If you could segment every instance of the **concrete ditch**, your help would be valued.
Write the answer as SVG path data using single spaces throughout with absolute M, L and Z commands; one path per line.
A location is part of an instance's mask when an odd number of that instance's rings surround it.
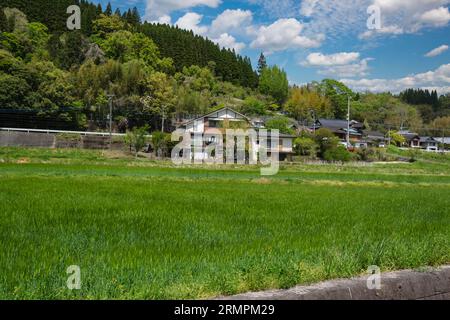
M 381 285 L 380 289 L 368 289 L 367 281 L 369 276 L 346 279 L 328 281 L 309 286 L 297 286 L 293 288 L 284 290 L 274 290 L 259 292 L 251 292 L 228 297 L 221 297 L 218 299 L 227 300 L 450 300 L 450 265 L 437 268 L 427 268 L 423 270 L 407 270 L 385 273 L 381 273 L 380 281 Z

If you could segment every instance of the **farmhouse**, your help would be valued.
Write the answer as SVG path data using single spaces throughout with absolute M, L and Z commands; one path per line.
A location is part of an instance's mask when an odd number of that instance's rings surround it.
M 423 149 L 429 151 L 438 151 L 439 147 L 439 141 L 434 138 L 435 137 L 425 136 L 420 136 L 416 133 L 412 133 L 407 131 L 401 131 L 399 132 L 406 140 L 406 145 L 411 148 L 418 148 Z
M 438 151 L 438 141 L 436 140 L 432 137 L 420 137 L 420 142 L 419 140 L 420 146 L 420 148 L 429 151 Z
M 412 133 L 408 131 L 399 131 L 399 134 L 403 136 L 404 137 L 406 141 L 405 143 L 408 147 L 413 148 L 420 148 L 420 136 L 416 133 Z
M 388 140 L 383 133 L 376 131 L 365 130 L 363 133 L 364 138 L 367 142 L 368 147 L 369 146 L 376 147 L 383 147 L 387 144 Z
M 252 120 L 246 116 L 227 107 L 225 107 L 205 115 L 185 122 L 178 127 L 178 129 L 183 129 L 191 133 L 193 145 L 205 145 L 208 143 L 194 141 L 200 136 L 206 136 L 211 135 L 211 140 L 217 131 L 218 128 L 223 131 L 226 129 L 253 129 L 257 132 L 262 129 L 265 129 L 265 121 L 262 119 L 256 119 Z M 293 141 L 296 136 L 281 134 L 279 136 L 279 141 L 275 143 L 277 145 L 277 149 L 281 161 L 292 158 L 293 153 Z M 275 150 L 270 150 L 272 141 L 269 138 L 267 142 L 269 155 Z M 203 159 L 208 156 L 203 152 L 202 154 L 194 154 L 194 157 Z M 259 139 L 254 146 L 257 150 L 259 147 Z
M 348 123 L 346 120 L 328 119 L 320 119 L 315 122 L 313 129 L 317 130 L 321 128 L 325 128 L 329 130 L 343 141 L 345 141 L 347 136 L 347 131 Z M 358 141 L 362 139 L 362 129 L 364 125 L 356 121 L 352 120 L 350 123 L 350 128 L 349 133 L 350 139 Z

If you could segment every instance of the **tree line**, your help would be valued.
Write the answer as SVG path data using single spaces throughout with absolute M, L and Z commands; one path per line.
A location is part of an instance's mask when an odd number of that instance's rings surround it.
M 443 126 L 450 115 L 450 96 L 446 95 L 438 98 L 436 91 L 408 90 L 398 96 L 388 93 L 356 93 L 339 81 L 328 79 L 302 86 L 290 86 L 286 72 L 277 66 L 269 64 L 264 54 L 260 55 L 256 72 L 252 69 L 250 60 L 226 49 L 221 49 L 209 40 L 172 26 L 141 23 L 137 10 L 130 9 L 122 13 L 108 5 L 106 10 L 85 1 L 78 2 L 90 10 L 93 18 L 83 24 L 81 31 L 68 31 L 58 27 L 59 21 L 42 16 L 42 7 L 37 11 L 36 2 L 27 9 L 24 1 L 9 1 L 29 12 L 30 16 L 16 8 L 0 8 L 0 105 L 9 112 L 2 120 L 13 124 L 19 117 L 17 111 L 26 112 L 36 126 L 49 126 L 96 130 L 106 129 L 108 125 L 108 97 L 114 94 L 114 129 L 123 132 L 134 127 L 149 124 L 153 130 L 169 130 L 181 120 L 194 117 L 224 106 L 231 107 L 249 116 L 269 118 L 268 125 L 287 133 L 293 120 L 310 127 L 314 119 L 325 118 L 346 119 L 349 97 L 351 102 L 351 118 L 366 123 L 366 128 L 387 131 L 386 126 L 399 129 L 414 129 L 432 125 Z M 67 1 L 55 1 L 55 9 L 68 5 Z

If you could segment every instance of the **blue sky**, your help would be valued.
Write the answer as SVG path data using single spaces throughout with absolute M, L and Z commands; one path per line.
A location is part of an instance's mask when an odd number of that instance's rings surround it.
M 341 80 L 354 89 L 360 91 L 385 91 L 398 92 L 409 87 L 436 89 L 441 93 L 450 92 L 450 14 L 449 10 L 450 0 L 235 0 L 111 0 L 113 8 L 125 9 L 136 6 L 145 20 L 175 24 L 207 37 L 224 46 L 234 48 L 242 54 L 250 57 L 255 65 L 261 52 L 265 52 L 269 64 L 276 64 L 286 69 L 291 83 L 300 84 L 329 77 Z M 377 28 L 368 29 L 367 22 L 370 17 L 376 17 L 370 20 Z M 107 0 L 96 0 L 98 4 L 107 5 Z M 374 16 L 370 14 L 380 12 Z

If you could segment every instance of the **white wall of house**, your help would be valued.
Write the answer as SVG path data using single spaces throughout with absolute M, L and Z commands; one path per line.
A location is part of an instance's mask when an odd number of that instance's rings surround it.
M 293 151 L 293 138 L 282 138 L 280 143 L 281 149 L 282 152 L 286 152 L 289 153 Z

